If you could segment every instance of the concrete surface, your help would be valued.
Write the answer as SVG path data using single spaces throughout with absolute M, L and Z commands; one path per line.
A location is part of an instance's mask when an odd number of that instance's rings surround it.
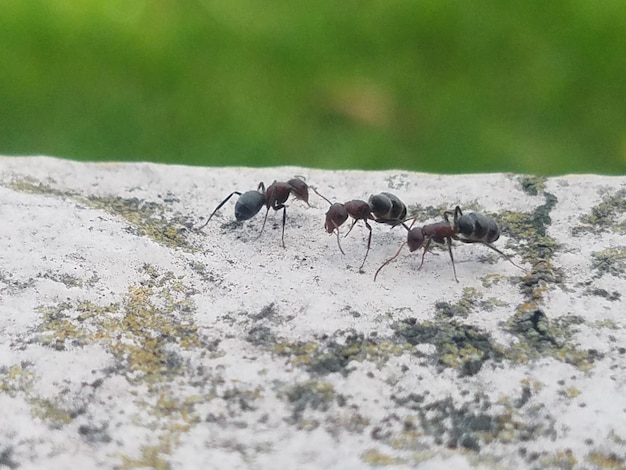
M 587 175 L 544 178 L 506 174 L 449 176 L 405 172 L 322 171 L 304 168 L 201 168 L 147 164 L 85 164 L 50 158 L 1 158 L 0 166 L 0 468 L 344 469 L 386 466 L 399 469 L 626 468 L 626 178 Z M 454 243 L 457 284 L 446 249 L 436 245 L 418 272 L 421 254 L 404 251 L 373 280 L 374 272 L 397 251 L 407 234 L 403 228 L 373 223 L 371 251 L 360 273 L 368 232 L 361 221 L 341 242 L 345 256 L 323 226 L 328 203 L 312 192 L 309 207 L 301 201 L 288 202 L 284 249 L 280 244 L 282 213 L 271 211 L 263 234 L 259 234 L 265 210 L 247 222 L 234 222 L 235 194 L 201 231 L 195 230 L 230 192 L 255 190 L 259 182 L 285 181 L 299 174 L 331 201 L 345 202 L 385 191 L 398 195 L 418 218 L 417 226 L 441 221 L 441 211 L 460 205 L 466 212 L 481 211 L 498 222 L 503 234 L 494 245 L 523 267 L 523 271 L 483 245 Z

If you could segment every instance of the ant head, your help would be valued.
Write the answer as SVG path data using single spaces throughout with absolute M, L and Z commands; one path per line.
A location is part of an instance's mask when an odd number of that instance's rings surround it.
M 326 214 L 325 228 L 328 233 L 332 233 L 334 231 L 348 219 L 348 213 L 344 205 L 339 203 L 333 203 L 330 207 Z
M 308 204 L 309 195 L 308 190 L 308 186 L 305 181 L 299 178 L 292 178 L 287 183 L 291 188 L 292 192 L 296 198 L 301 200 Z
M 408 231 L 407 238 L 407 244 L 409 248 L 410 252 L 416 251 L 418 249 L 423 245 L 425 238 L 421 227 L 414 227 Z

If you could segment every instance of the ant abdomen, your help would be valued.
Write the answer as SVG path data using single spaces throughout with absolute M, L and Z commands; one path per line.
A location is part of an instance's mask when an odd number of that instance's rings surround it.
M 456 219 L 456 223 L 458 231 L 458 237 L 461 241 L 487 243 L 492 243 L 498 240 L 500 235 L 500 228 L 494 220 L 482 214 L 476 213 L 462 215 Z
M 407 212 L 406 206 L 398 197 L 391 193 L 383 192 L 376 195 L 371 195 L 368 202 L 371 207 L 371 211 L 374 215 L 377 222 L 385 223 L 393 225 L 397 225 L 403 222 L 406 216 Z
M 244 193 L 240 196 L 235 205 L 235 217 L 237 221 L 244 221 L 253 217 L 258 213 L 265 203 L 265 197 L 263 193 L 258 190 L 252 190 Z M 263 187 L 262 182 L 259 188 Z

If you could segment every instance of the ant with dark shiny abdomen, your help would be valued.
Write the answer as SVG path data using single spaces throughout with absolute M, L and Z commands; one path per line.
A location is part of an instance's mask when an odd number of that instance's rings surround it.
M 408 229 L 404 222 L 407 212 L 406 205 L 396 196 L 390 193 L 385 192 L 375 195 L 371 195 L 368 202 L 361 200 L 352 200 L 343 204 L 339 203 L 333 203 L 314 188 L 311 189 L 330 204 L 330 207 L 326 214 L 325 223 L 325 229 L 330 234 L 334 232 L 337 237 L 337 243 L 341 253 L 345 254 L 340 244 L 339 227 L 350 217 L 354 220 L 345 236 L 346 238 L 358 221 L 362 219 L 369 232 L 366 253 L 362 263 L 358 270 L 361 271 L 365 263 L 371 246 L 372 230 L 369 220 L 394 226 L 402 224 Z
M 261 230 L 257 238 L 260 237 L 264 229 L 270 208 L 276 211 L 283 209 L 282 232 L 281 240 L 283 248 L 285 247 L 284 238 L 284 232 L 286 220 L 286 201 L 292 193 L 296 198 L 304 201 L 308 206 L 308 187 L 302 178 L 293 178 L 286 182 L 279 182 L 275 181 L 266 189 L 263 182 L 259 183 L 257 190 L 253 190 L 242 193 L 238 191 L 234 191 L 223 200 L 210 215 L 207 220 L 198 230 L 203 229 L 215 214 L 232 196 L 236 195 L 240 196 L 235 205 L 235 217 L 237 221 L 245 221 L 255 216 L 265 204 L 266 212 Z
M 423 247 L 423 253 L 418 270 L 422 267 L 425 255 L 429 248 L 432 241 L 447 245 L 453 268 L 454 279 L 458 282 L 452 250 L 452 239 L 467 243 L 479 243 L 488 247 L 501 255 L 519 269 L 523 269 L 512 261 L 507 255 L 491 244 L 500 237 L 500 228 L 494 220 L 482 214 L 476 213 L 463 214 L 459 206 L 453 211 L 445 211 L 443 215 L 445 221 L 412 228 L 417 218 L 415 218 L 408 229 L 407 241 L 402 244 L 394 256 L 381 265 L 375 273 L 374 281 L 381 270 L 398 256 L 405 244 L 409 246 L 410 253 Z M 453 215 L 453 220 L 448 219 Z

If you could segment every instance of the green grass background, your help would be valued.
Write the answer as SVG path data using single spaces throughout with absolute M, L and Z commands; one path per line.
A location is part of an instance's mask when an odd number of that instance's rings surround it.
M 436 172 L 511 171 L 544 174 L 583 172 L 622 174 L 626 169 L 626 3 L 622 0 L 523 1 L 367 0 L 266 1 L 240 0 L 0 0 L 0 154 L 45 154 L 85 160 L 142 160 L 200 165 L 299 165 L 329 168 L 399 168 Z

